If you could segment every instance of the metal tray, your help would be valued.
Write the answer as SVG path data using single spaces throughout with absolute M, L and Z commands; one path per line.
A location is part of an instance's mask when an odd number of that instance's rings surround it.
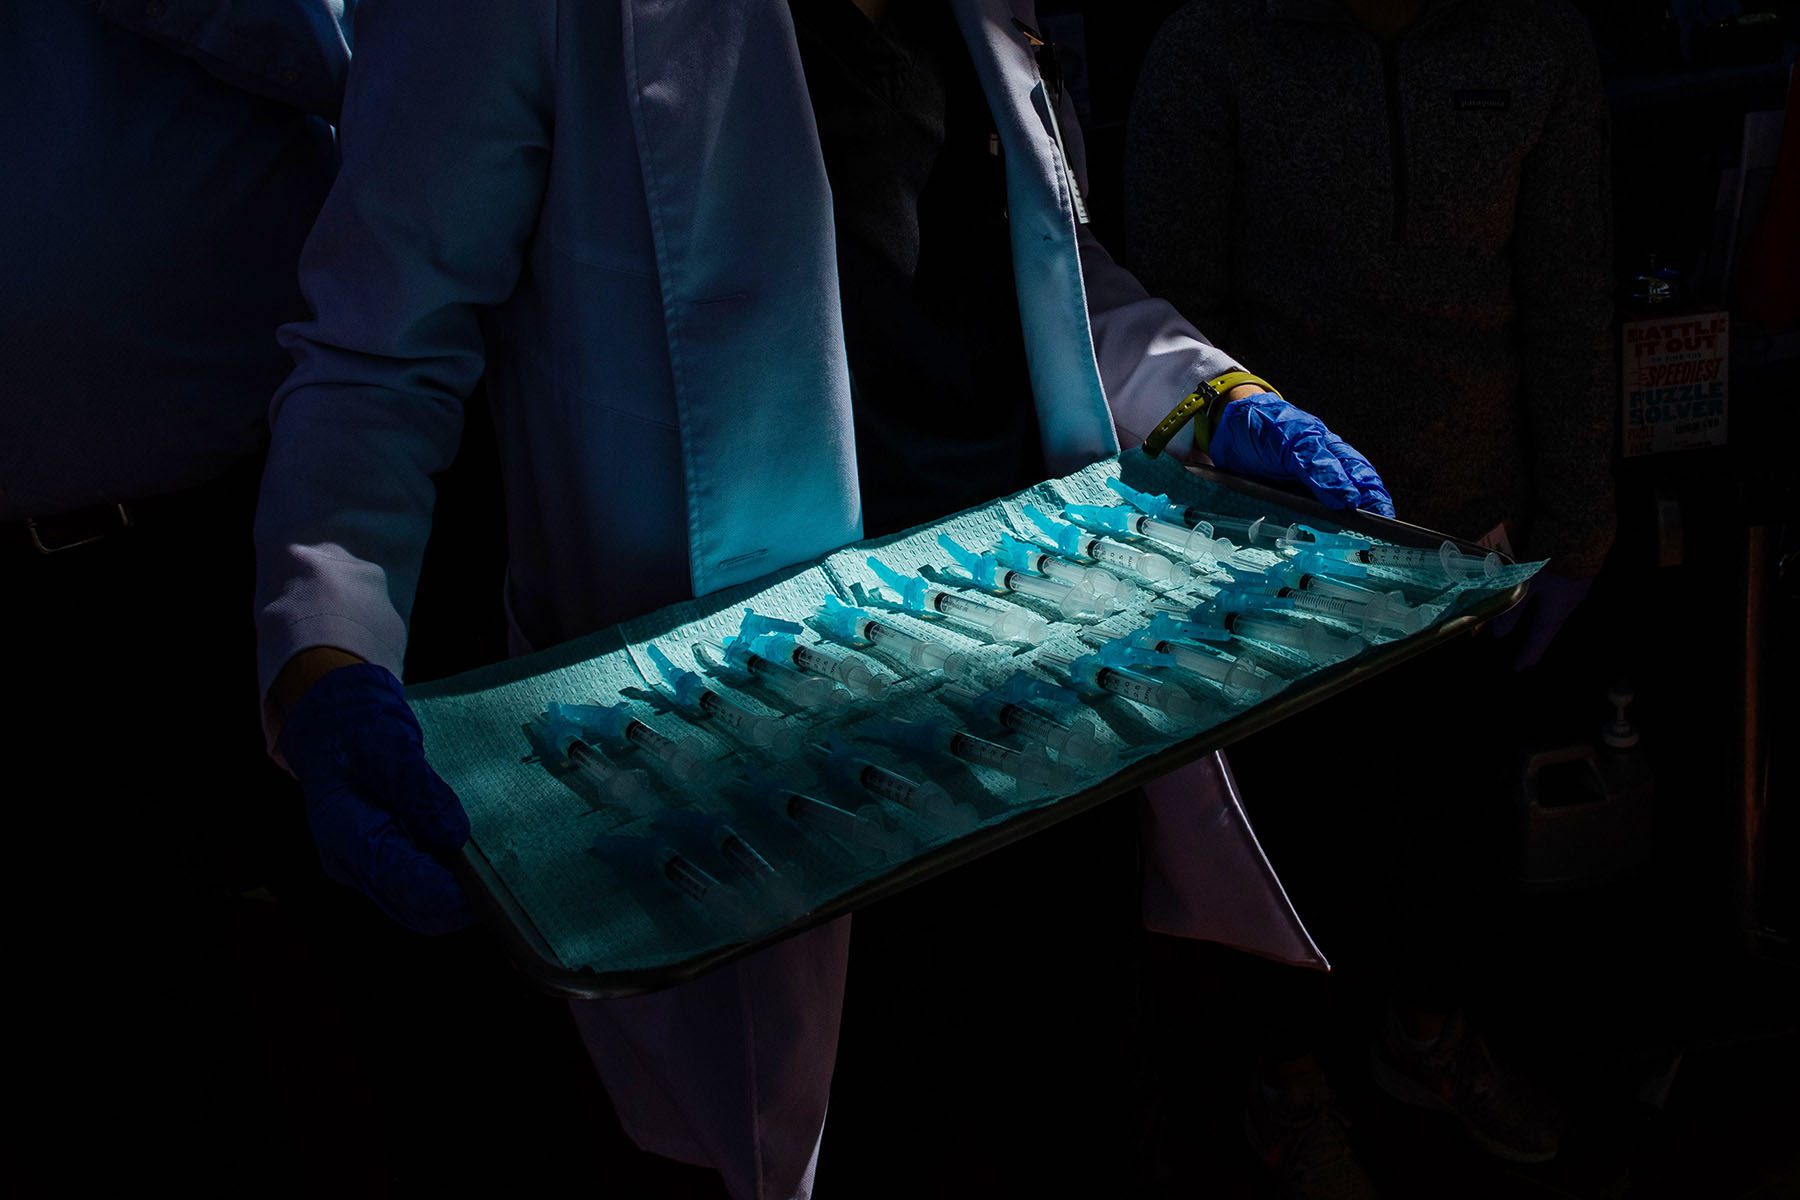
M 1277 695 L 1202 733 L 1134 763 L 1093 787 L 933 848 L 880 877 L 855 886 L 811 912 L 756 939 L 697 954 L 678 963 L 631 971 L 605 972 L 563 966 L 494 867 L 471 840 L 453 869 L 520 970 L 536 985 L 551 994 L 580 999 L 620 998 L 667 988 L 906 889 L 1086 811 L 1270 726 L 1406 661 L 1472 632 L 1522 599 L 1526 586 L 1522 583 L 1422 632 L 1382 645 L 1351 660 L 1310 674 Z M 1402 545 L 1435 547 L 1448 539 L 1467 551 L 1482 552 L 1484 548 L 1419 526 L 1362 512 L 1329 510 L 1306 497 L 1203 467 L 1188 468 L 1206 479 L 1236 492 Z

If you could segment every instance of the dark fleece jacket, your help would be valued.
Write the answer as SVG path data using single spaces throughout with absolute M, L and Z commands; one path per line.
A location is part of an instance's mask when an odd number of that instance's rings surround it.
M 1167 21 L 1150 52 L 1134 103 L 1128 140 L 1126 206 L 1129 258 L 1143 283 L 1370 457 L 1390 486 L 1401 518 L 1471 538 L 1507 521 L 1514 548 L 1575 575 L 1596 571 L 1612 540 L 1614 422 L 1606 110 L 1594 52 L 1583 21 L 1563 0 L 1442 0 L 1386 47 L 1333 0 L 1196 0 Z

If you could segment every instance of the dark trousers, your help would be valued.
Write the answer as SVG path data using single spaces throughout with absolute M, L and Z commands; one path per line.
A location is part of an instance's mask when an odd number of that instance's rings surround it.
M 6 638 L 7 745 L 5 910 L 10 924 L 8 1091 L 18 1102 L 9 1123 L 7 1156 L 74 1183 L 95 1175 L 200 1180 L 233 1142 L 229 1078 L 236 1069 L 222 1033 L 230 1023 L 225 898 L 262 883 L 267 854 L 291 844 L 299 807 L 290 783 L 267 759 L 260 730 L 253 658 L 251 528 L 258 470 L 253 463 L 195 491 L 145 505 L 134 526 L 55 554 L 39 554 L 20 526 L 8 526 L 0 560 L 0 626 Z

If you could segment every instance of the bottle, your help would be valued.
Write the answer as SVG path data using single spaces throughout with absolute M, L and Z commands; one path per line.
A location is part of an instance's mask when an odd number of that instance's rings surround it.
M 1527 891 L 1562 890 L 1605 883 L 1647 865 L 1651 855 L 1653 777 L 1626 711 L 1634 696 L 1623 684 L 1607 692 L 1615 715 L 1602 728 L 1597 741 L 1583 741 L 1531 755 L 1526 764 L 1521 783 L 1522 845 L 1519 885 Z

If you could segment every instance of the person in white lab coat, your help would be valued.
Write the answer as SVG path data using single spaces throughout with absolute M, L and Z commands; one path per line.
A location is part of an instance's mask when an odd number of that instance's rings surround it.
M 396 677 L 432 505 L 430 478 L 456 451 L 464 399 L 486 371 L 499 435 L 511 555 L 506 594 L 515 649 L 541 648 L 685 597 L 710 592 L 1089 463 L 1152 433 L 1172 407 L 1199 391 L 1206 410 L 1169 442 L 1179 455 L 1205 447 L 1226 467 L 1299 480 L 1338 506 L 1388 506 L 1374 469 L 1315 420 L 1282 401 L 1114 264 L 1081 220 L 1079 136 L 1034 61 L 1031 4 L 992 0 L 736 0 L 639 0 L 562 6 L 552 0 L 391 0 L 362 7 L 343 123 L 344 166 L 301 263 L 313 318 L 283 330 L 297 367 L 277 396 L 258 528 L 261 661 L 272 743 L 302 781 L 326 870 L 418 930 L 447 930 L 467 921 L 463 898 L 441 861 L 468 837 L 467 817 L 425 760 Z M 655 996 L 577 1005 L 577 1018 L 628 1132 L 648 1150 L 719 1169 L 734 1196 L 809 1195 L 829 1088 L 850 923 L 845 918 Z M 1211 761 L 1166 795 L 1154 851 L 1231 893 L 1223 906 L 1165 879 L 1147 899 L 1156 925 L 1316 959 Z

